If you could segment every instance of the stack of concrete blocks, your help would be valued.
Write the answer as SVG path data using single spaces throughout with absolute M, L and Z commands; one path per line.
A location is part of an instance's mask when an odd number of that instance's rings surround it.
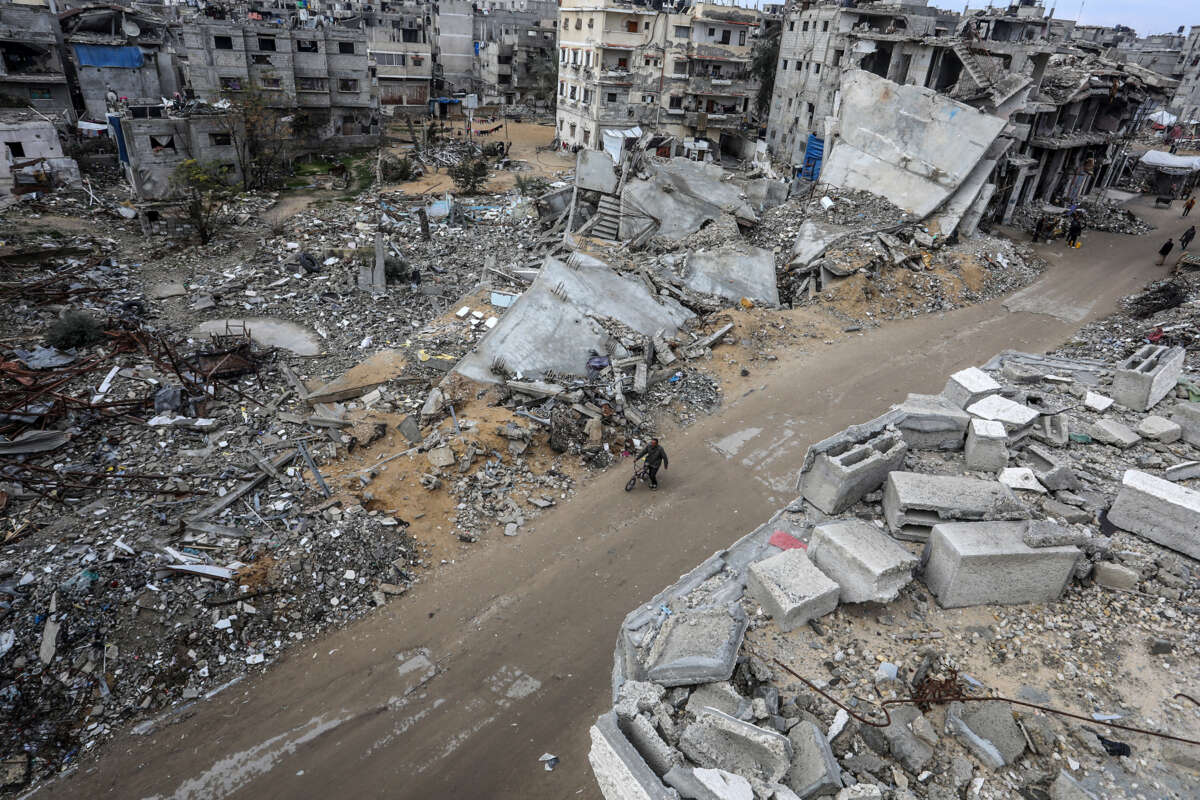
M 839 514 L 882 485 L 888 473 L 902 467 L 908 446 L 895 426 L 889 426 L 883 431 L 875 434 L 864 440 L 857 441 L 847 436 L 844 443 L 834 445 L 816 456 L 810 469 L 801 475 L 801 493 L 806 500 L 826 514 Z
M 934 526 L 922 556 L 922 568 L 925 584 L 944 609 L 989 604 L 1051 603 L 1061 595 L 1072 575 L 1081 551 L 1073 546 L 1030 547 L 1023 540 L 1029 524 L 1025 522 L 973 522 L 969 523 L 945 523 Z
M 964 454 L 966 465 L 969 470 L 985 472 L 998 472 L 1007 466 L 1009 458 L 1007 431 L 1001 422 L 976 418 L 971 420 L 968 430 Z
M 900 416 L 898 427 L 905 441 L 912 450 L 960 450 L 962 446 L 970 416 L 948 399 L 940 395 L 909 394 L 904 403 L 893 408 Z
M 1158 544 L 1196 559 L 1200 559 L 1200 492 L 1184 487 L 1137 470 L 1126 470 L 1122 480 L 1122 487 L 1106 517 L 1113 525 L 1141 536 Z
M 783 631 L 790 631 L 814 619 L 836 610 L 841 588 L 813 564 L 804 550 L 798 548 L 785 551 L 750 566 L 747 575 L 747 589 Z
M 1010 444 L 1015 444 L 1032 433 L 1034 426 L 1040 415 L 1036 410 L 999 395 L 988 395 L 965 409 L 971 415 L 982 419 L 1000 422 L 1004 425 Z
M 970 367 L 954 374 L 948 380 L 941 395 L 960 409 L 964 409 L 990 395 L 999 393 L 1002 386 L 987 373 L 976 367 Z
M 935 475 L 897 471 L 889 474 L 885 487 L 883 509 L 892 536 L 898 539 L 921 542 L 926 541 L 932 528 L 939 523 L 956 520 L 972 521 L 983 520 L 1017 520 L 1030 518 L 1029 510 L 1020 503 L 1010 489 L 999 482 L 957 476 Z
M 808 554 L 813 563 L 840 587 L 840 602 L 853 603 L 873 602 L 888 603 L 911 581 L 917 558 L 885 535 L 873 525 L 861 520 L 854 519 L 822 524 L 815 528 L 809 543 Z
M 1114 400 L 1121 405 L 1133 410 L 1143 412 L 1148 411 L 1174 390 L 1183 371 L 1186 352 L 1182 347 L 1169 348 L 1147 344 L 1119 365 L 1114 373 L 1112 392 Z

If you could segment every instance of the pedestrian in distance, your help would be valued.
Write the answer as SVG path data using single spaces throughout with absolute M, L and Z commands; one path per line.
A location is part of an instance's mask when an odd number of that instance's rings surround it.
M 1188 228 L 1181 236 L 1180 241 L 1181 250 L 1186 251 L 1194 238 L 1196 233 L 1196 229 L 1194 225 Z
M 1082 232 L 1082 225 L 1078 218 L 1073 218 L 1070 223 L 1068 231 L 1067 246 L 1073 248 L 1077 247 L 1080 236 Z
M 1164 264 L 1167 257 L 1174 248 L 1174 240 L 1169 238 L 1158 250 L 1159 256 L 1158 265 Z
M 1182 217 L 1186 217 L 1190 215 L 1191 210 L 1193 209 L 1196 203 L 1196 199 L 1194 196 L 1188 198 L 1184 205 Z

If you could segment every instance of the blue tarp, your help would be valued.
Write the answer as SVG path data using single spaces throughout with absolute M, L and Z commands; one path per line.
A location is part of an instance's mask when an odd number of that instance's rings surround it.
M 129 164 L 129 159 L 126 144 L 120 122 L 120 116 L 117 114 L 108 114 L 107 120 L 114 133 L 114 137 L 118 146 L 119 159 L 122 163 Z
M 144 60 L 141 48 L 134 46 L 115 46 L 74 44 L 73 47 L 77 58 L 81 66 L 129 68 L 139 68 L 143 66 Z

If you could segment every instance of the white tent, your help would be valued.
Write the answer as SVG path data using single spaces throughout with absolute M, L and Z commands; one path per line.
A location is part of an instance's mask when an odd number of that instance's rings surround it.
M 1150 150 L 1141 156 L 1140 162 L 1148 166 L 1154 167 L 1165 173 L 1171 174 L 1182 175 L 1200 171 L 1200 156 L 1186 156 L 1174 154 L 1158 150 Z
M 627 129 L 601 129 L 602 136 L 603 150 L 609 154 L 615 162 L 619 163 L 621 159 L 623 146 L 626 139 L 631 138 L 641 138 L 642 130 L 639 126 Z
M 1167 126 L 1173 124 L 1178 120 L 1177 116 L 1171 114 L 1164 110 L 1160 110 L 1148 115 L 1147 119 L 1152 122 L 1160 125 Z

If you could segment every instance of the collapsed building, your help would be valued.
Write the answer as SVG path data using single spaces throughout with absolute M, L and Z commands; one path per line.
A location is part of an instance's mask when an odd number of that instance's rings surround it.
M 189 160 L 219 165 L 230 182 L 241 182 L 242 167 L 237 148 L 238 137 L 243 133 L 237 129 L 238 121 L 233 115 L 203 104 L 193 104 L 180 108 L 160 102 L 128 105 L 120 113 L 109 115 L 109 125 L 118 147 L 118 159 L 127 180 L 139 199 L 146 200 L 161 200 L 169 198 L 177 189 L 171 183 L 172 176 L 180 165 Z
M 558 138 L 564 147 L 619 149 L 622 141 L 640 136 L 643 128 L 670 138 L 665 152 L 707 160 L 726 151 L 741 159 L 752 156 L 757 132 L 751 127 L 752 105 L 757 86 L 749 71 L 752 50 L 760 30 L 761 14 L 757 9 L 702 3 L 676 8 L 606 0 L 577 0 L 559 9 L 559 71 L 556 122 Z
M 27 104 L 44 112 L 51 113 L 70 108 L 72 104 L 68 81 L 61 54 L 60 43 L 61 33 L 56 16 L 48 9 L 11 3 L 0 4 L 0 94 L 6 98 L 6 105 Z
M 0 141 L 5 145 L 0 155 L 0 201 L 9 197 L 53 190 L 59 186 L 80 183 L 79 165 L 64 154 L 58 133 L 53 123 L 35 111 L 23 109 L 0 109 Z

